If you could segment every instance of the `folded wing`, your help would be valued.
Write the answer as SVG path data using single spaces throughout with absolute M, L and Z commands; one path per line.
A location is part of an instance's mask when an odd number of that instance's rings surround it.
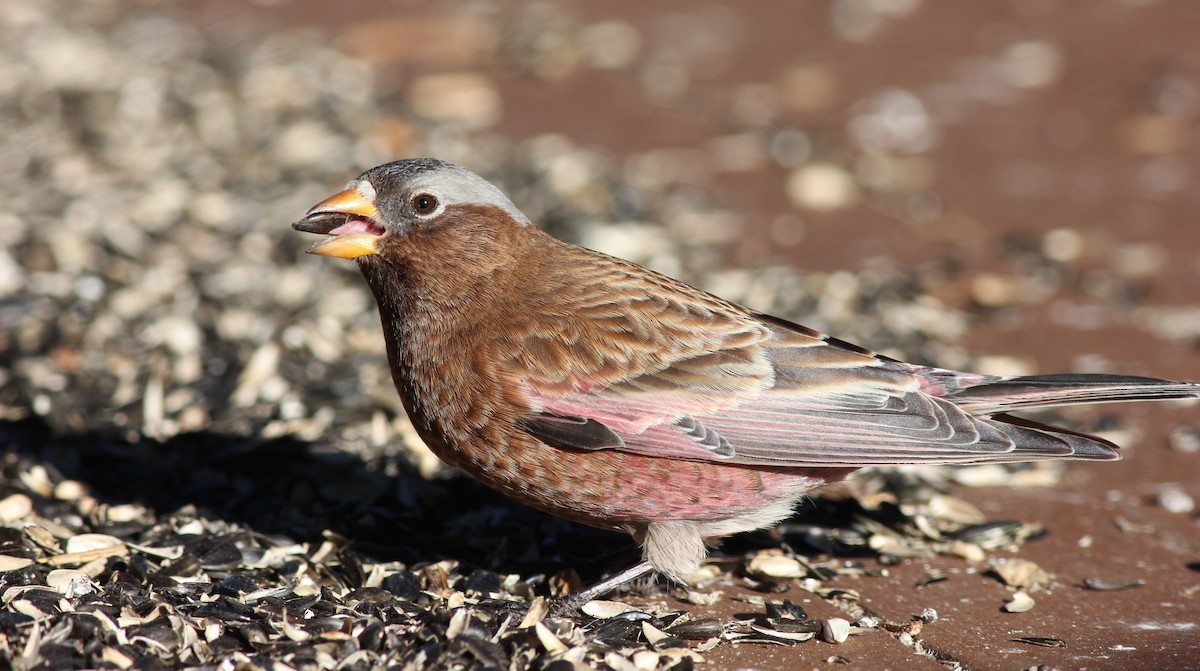
M 932 386 L 920 375 L 922 368 L 898 362 L 787 322 L 764 317 L 765 337 L 741 341 L 736 347 L 684 357 L 658 369 L 612 381 L 586 393 L 541 397 L 539 411 L 523 423 L 527 430 L 551 444 L 568 449 L 617 449 L 644 455 L 766 466 L 859 466 L 877 464 L 968 463 L 1064 459 L 1118 459 L 1112 443 L 1014 418 L 978 413 L 977 408 L 1004 410 L 1009 407 L 985 387 L 1002 379 L 968 375 L 957 385 Z M 561 417 L 579 418 L 577 438 L 564 431 Z M 611 430 L 609 440 L 597 440 L 595 426 L 588 426 L 587 419 Z M 950 386 L 965 403 L 943 393 Z

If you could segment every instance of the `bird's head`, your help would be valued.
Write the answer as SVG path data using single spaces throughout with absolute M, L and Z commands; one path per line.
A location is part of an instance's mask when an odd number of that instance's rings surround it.
M 368 170 L 350 182 L 343 191 L 317 204 L 293 228 L 299 231 L 330 236 L 313 245 L 307 252 L 321 255 L 350 259 L 386 254 L 388 249 L 422 237 L 434 236 L 461 221 L 477 221 L 481 215 L 492 220 L 507 219 L 519 227 L 530 226 L 529 220 L 498 188 L 477 175 L 457 165 L 434 159 L 421 158 L 396 161 Z

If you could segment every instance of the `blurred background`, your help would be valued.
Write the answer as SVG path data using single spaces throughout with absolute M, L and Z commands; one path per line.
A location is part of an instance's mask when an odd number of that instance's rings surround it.
M 1200 379 L 1200 7 L 1184 2 L 1145 0 L 955 2 L 951 0 L 827 0 L 808 2 L 499 2 L 236 0 L 0 0 L 0 422 L 8 449 L 29 452 L 62 436 L 105 436 L 141 446 L 191 436 L 197 441 L 289 439 L 413 468 L 428 479 L 447 475 L 412 435 L 388 376 L 375 308 L 354 267 L 304 256 L 307 240 L 288 225 L 360 171 L 395 158 L 428 155 L 459 163 L 498 183 L 533 220 L 560 237 L 636 261 L 735 300 L 908 360 L 993 373 L 1081 371 Z M 1139 552 L 1164 554 L 1169 595 L 1196 581 L 1197 498 L 1200 492 L 1200 421 L 1197 408 L 1136 406 L 1075 409 L 1057 417 L 1082 430 L 1100 430 L 1129 448 L 1122 464 L 1071 468 L 1061 494 L 966 494 L 989 515 L 1072 518 L 1086 526 L 1045 557 L 1087 554 L 1075 538 L 1109 532 L 1118 509 L 1163 532 L 1138 538 Z
M 326 409 L 397 408 L 380 362 L 375 314 L 351 264 L 320 263 L 299 254 L 307 243 L 286 225 L 361 170 L 398 157 L 432 155 L 463 164 L 500 183 L 533 219 L 562 237 L 643 263 L 720 293 L 899 356 L 990 372 L 1089 370 L 1198 377 L 1200 213 L 1200 50 L 1193 44 L 1198 11 L 1181 3 L 1114 1 L 1076 5 L 1016 1 L 981 5 L 893 0 L 737 4 L 474 2 L 132 2 L 109 0 L 66 5 L 9 1 L 1 5 L 5 38 L 0 85 L 5 234 L 0 252 L 5 408 L 29 411 L 63 430 L 115 426 L 160 438 L 213 425 L 235 432 L 296 431 L 305 422 L 331 427 Z

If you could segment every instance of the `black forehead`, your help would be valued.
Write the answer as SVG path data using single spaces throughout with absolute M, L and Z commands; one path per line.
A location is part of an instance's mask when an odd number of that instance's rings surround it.
M 361 174 L 358 179 L 364 179 L 377 186 L 389 185 L 393 186 L 402 184 L 420 174 L 441 170 L 454 167 L 451 163 L 433 158 L 415 158 L 401 160 L 375 167 Z

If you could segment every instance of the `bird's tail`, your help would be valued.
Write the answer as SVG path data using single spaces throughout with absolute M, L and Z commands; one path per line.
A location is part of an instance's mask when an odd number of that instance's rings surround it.
M 1200 384 L 1142 377 L 1101 374 L 1058 374 L 1052 375 L 992 378 L 981 384 L 958 389 L 944 397 L 972 414 L 989 415 L 1017 410 L 1029 410 L 1063 405 L 1131 401 L 1200 398 Z

